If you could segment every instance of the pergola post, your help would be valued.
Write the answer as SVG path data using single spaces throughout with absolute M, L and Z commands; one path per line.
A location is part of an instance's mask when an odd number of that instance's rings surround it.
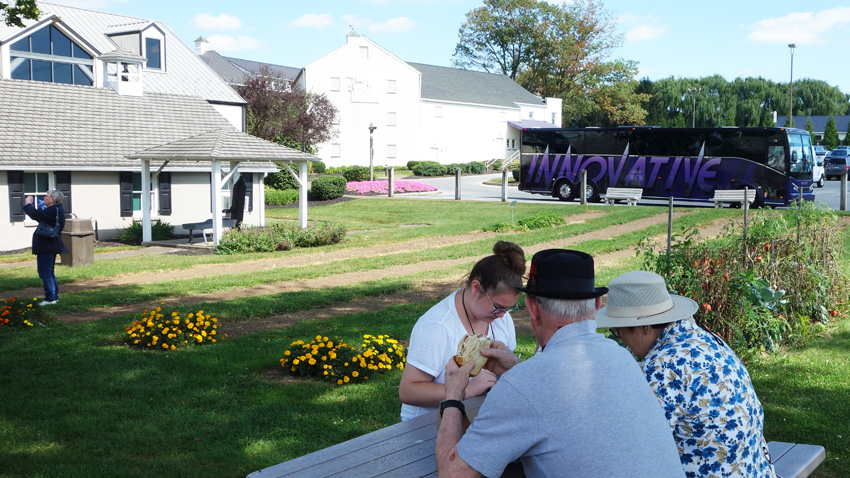
M 142 191 L 141 203 L 142 211 L 142 242 L 150 242 L 152 239 L 151 207 L 150 188 L 151 179 L 150 168 L 150 160 L 144 159 L 146 160 L 142 160 L 142 169 L 141 173 Z
M 299 161 L 299 181 L 300 185 L 299 192 L 299 219 L 300 225 L 303 229 L 307 228 L 308 183 L 307 176 L 307 161 Z
M 215 246 L 219 245 L 222 234 L 223 225 L 221 208 L 222 210 L 221 191 L 222 186 L 221 169 L 221 160 L 216 159 L 212 161 L 212 187 L 213 193 L 212 197 L 213 233 L 213 243 Z

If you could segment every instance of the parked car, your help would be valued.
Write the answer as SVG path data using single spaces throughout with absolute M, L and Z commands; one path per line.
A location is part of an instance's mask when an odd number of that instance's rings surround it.
M 839 145 L 834 148 L 834 150 L 850 150 L 850 146 L 846 145 Z
M 840 180 L 840 176 L 846 171 L 850 170 L 850 150 L 846 149 L 834 149 L 825 159 L 825 175 L 827 180 L 833 177 Z
M 828 155 L 829 151 L 825 146 L 821 145 L 815 145 L 814 148 L 815 154 L 818 158 L 822 159 L 826 157 Z

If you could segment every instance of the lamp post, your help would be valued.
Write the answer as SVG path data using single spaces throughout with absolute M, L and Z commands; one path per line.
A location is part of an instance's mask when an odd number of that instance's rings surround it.
M 696 95 L 701 89 L 697 87 L 693 87 L 695 88 L 687 88 L 687 91 L 693 95 L 693 100 L 692 123 L 692 127 L 695 127 L 695 103 Z
M 369 128 L 369 132 L 370 136 L 369 139 L 370 148 L 369 146 L 370 164 L 370 181 L 374 181 L 373 164 L 373 158 L 374 154 L 373 145 L 373 132 L 377 127 L 370 123 Z
M 789 46 L 791 57 L 790 81 L 789 86 L 790 91 L 789 112 L 789 127 L 793 128 L 795 127 L 793 115 L 793 65 L 794 49 L 796 48 L 796 44 L 792 43 L 787 45 Z

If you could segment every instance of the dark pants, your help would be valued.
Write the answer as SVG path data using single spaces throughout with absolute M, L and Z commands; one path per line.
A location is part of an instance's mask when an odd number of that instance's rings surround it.
M 37 270 L 39 278 L 43 281 L 45 300 L 50 301 L 58 300 L 58 283 L 55 277 L 54 272 L 56 257 L 56 253 L 50 252 L 37 254 Z

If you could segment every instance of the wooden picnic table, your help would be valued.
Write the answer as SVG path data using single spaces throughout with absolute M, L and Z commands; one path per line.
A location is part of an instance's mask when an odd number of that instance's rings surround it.
M 429 413 L 367 434 L 327 448 L 251 473 L 248 478 L 306 477 L 314 478 L 334 476 L 351 477 L 401 476 L 408 477 L 436 477 L 435 445 L 437 432 L 438 411 Z M 521 464 L 517 461 L 506 469 L 503 477 L 524 477 Z M 464 401 L 467 412 L 476 411 L 483 404 L 484 397 L 476 397 Z

